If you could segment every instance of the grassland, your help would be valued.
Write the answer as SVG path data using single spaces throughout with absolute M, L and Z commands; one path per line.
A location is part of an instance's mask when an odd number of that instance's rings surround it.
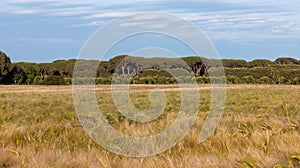
M 156 156 L 144 158 L 130 158 L 117 155 L 106 150 L 92 141 L 82 128 L 76 116 L 72 99 L 71 86 L 0 86 L 0 167 L 103 167 L 107 168 L 114 167 L 236 167 L 300 167 L 300 86 L 276 85 L 228 85 L 227 98 L 222 119 L 219 125 L 212 136 L 202 143 L 198 141 L 199 133 L 210 104 L 210 85 L 199 85 L 201 94 L 198 118 L 189 134 L 177 145 L 165 152 Z M 157 133 L 169 126 L 177 115 L 179 109 L 180 95 L 176 85 L 136 85 L 131 87 L 131 100 L 138 108 L 147 109 L 150 105 L 147 97 L 150 89 L 156 87 L 163 88 L 166 93 L 168 102 L 163 115 L 151 123 L 136 123 L 119 114 L 113 104 L 109 86 L 96 86 L 97 100 L 107 119 L 116 129 L 127 134 L 143 136 Z

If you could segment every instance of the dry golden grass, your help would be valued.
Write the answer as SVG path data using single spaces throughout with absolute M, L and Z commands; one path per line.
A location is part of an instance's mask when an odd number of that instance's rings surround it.
M 70 86 L 0 86 L 0 167 L 103 167 L 107 168 L 122 167 L 257 167 L 300 167 L 300 106 L 299 102 L 300 92 L 300 86 L 260 85 L 232 85 L 228 86 L 227 98 L 223 115 L 219 125 L 212 136 L 202 143 L 198 141 L 199 133 L 209 107 L 210 97 L 209 85 L 201 85 L 201 97 L 198 118 L 189 134 L 175 146 L 167 151 L 156 156 L 144 158 L 130 158 L 117 155 L 105 150 L 90 139 L 79 123 L 74 110 Z M 109 86 L 97 86 L 97 99 L 101 108 L 109 121 L 115 128 L 125 133 L 133 135 L 150 135 L 160 132 L 170 125 L 178 113 L 180 98 L 176 85 L 160 85 L 167 93 L 168 104 L 163 115 L 151 123 L 140 124 L 128 120 L 118 113 L 113 104 Z M 131 99 L 136 106 L 142 109 L 149 107 L 147 91 L 158 86 L 133 85 Z

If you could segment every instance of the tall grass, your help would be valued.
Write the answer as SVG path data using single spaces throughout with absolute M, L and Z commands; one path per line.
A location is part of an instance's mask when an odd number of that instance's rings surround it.
M 299 102 L 300 90 L 299 86 L 247 85 L 228 86 L 227 98 L 223 115 L 219 125 L 211 137 L 201 144 L 198 140 L 200 130 L 209 108 L 210 98 L 210 90 L 200 90 L 201 94 L 198 118 L 189 134 L 185 138 L 172 148 L 165 152 L 156 156 L 144 158 L 130 158 L 117 155 L 106 150 L 92 141 L 82 128 L 75 114 L 70 87 L 63 86 L 59 89 L 55 87 L 45 87 L 41 88 L 37 86 L 26 92 L 7 92 L 8 90 L 15 91 L 24 89 L 5 86 L 0 88 L 0 167 L 103 167 L 107 168 L 114 167 L 300 167 L 300 106 Z M 97 90 L 105 90 L 105 92 L 97 92 L 97 100 L 107 119 L 116 129 L 127 134 L 142 136 L 153 135 L 166 129 L 175 119 L 179 110 L 180 94 L 174 90 L 177 86 L 162 86 L 157 86 L 170 90 L 167 94 L 167 105 L 163 114 L 153 122 L 141 124 L 127 119 L 117 112 L 108 89 L 103 86 L 97 86 Z M 143 87 L 132 87 L 131 101 L 139 108 L 144 109 L 149 108 L 148 90 Z M 202 89 L 209 86 L 203 84 Z M 148 86 L 151 88 L 156 86 Z

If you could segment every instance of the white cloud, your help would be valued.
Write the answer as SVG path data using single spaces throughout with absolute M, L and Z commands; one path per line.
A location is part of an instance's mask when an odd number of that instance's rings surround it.
M 20 41 L 26 41 L 39 42 L 54 43 L 71 43 L 75 42 L 74 40 L 65 38 L 19 38 Z
M 19 14 L 23 15 L 28 14 L 36 14 L 41 12 L 39 10 L 29 9 L 23 9 L 25 10 L 22 9 L 20 10 L 14 10 L 10 12 L 14 14 Z
M 93 19 L 108 18 L 115 18 L 129 15 L 131 13 L 123 12 L 100 12 L 102 13 L 94 14 L 84 17 L 87 19 Z M 95 13 L 97 13 L 96 11 Z
M 161 11 L 172 12 L 185 19 L 194 23 L 210 35 L 215 39 L 226 39 L 237 40 L 245 38 L 257 39 L 264 38 L 281 38 L 300 37 L 299 19 L 300 13 L 295 11 L 297 4 L 300 5 L 299 1 L 293 0 L 287 2 L 277 1 L 239 0 L 241 1 L 227 0 L 213 0 L 215 8 L 210 9 L 209 7 L 203 11 L 193 6 L 190 6 L 188 2 L 165 0 L 167 1 L 155 1 L 150 3 L 149 1 L 125 1 L 117 0 L 106 2 L 101 2 L 94 0 L 79 1 L 79 0 L 72 1 L 50 0 L 11 0 L 0 3 L 1 10 L 0 12 L 9 13 L 16 15 L 33 15 L 37 14 L 49 17 L 55 17 L 64 18 L 76 16 L 76 23 L 73 19 L 72 23 L 64 23 L 74 27 L 89 26 L 99 26 L 104 24 L 109 18 L 116 18 L 143 11 L 149 8 L 152 11 Z M 157 19 L 160 15 L 140 15 L 133 20 L 119 25 L 125 27 L 140 25 L 151 25 L 151 22 L 142 22 L 145 20 Z M 192 1 L 190 2 L 197 3 L 201 6 L 201 3 L 206 4 L 212 1 L 201 1 Z M 161 28 L 169 26 L 166 24 L 159 25 L 155 24 L 151 26 Z M 227 5 L 225 10 L 224 4 Z M 228 6 L 232 8 L 227 9 Z M 183 27 L 180 28 L 184 31 Z
M 13 4 L 28 3 L 34 3 L 49 2 L 55 2 L 55 0 L 11 0 L 5 3 Z
M 64 16 L 62 17 L 69 16 L 78 16 L 88 14 L 90 14 L 94 12 L 94 8 L 90 7 L 67 7 L 69 8 L 53 9 L 47 11 L 48 15 L 53 16 Z

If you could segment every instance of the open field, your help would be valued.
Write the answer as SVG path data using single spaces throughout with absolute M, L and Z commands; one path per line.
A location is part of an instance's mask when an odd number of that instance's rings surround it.
M 223 116 L 217 128 L 212 136 L 201 144 L 198 140 L 200 130 L 210 105 L 210 85 L 200 85 L 199 115 L 190 133 L 174 147 L 159 155 L 145 158 L 130 158 L 117 155 L 106 150 L 92 141 L 82 128 L 76 116 L 72 99 L 72 86 L 0 86 L 0 167 L 103 167 L 107 168 L 114 167 L 218 167 L 300 167 L 300 86 L 284 85 L 229 85 Z M 180 107 L 180 97 L 178 85 L 134 85 L 130 87 L 131 93 L 131 100 L 139 109 L 147 109 L 150 105 L 148 98 L 148 94 L 150 90 L 157 87 L 166 92 L 167 102 L 164 113 L 155 121 L 148 123 L 137 123 L 129 120 L 117 112 L 110 93 L 110 86 L 96 86 L 97 100 L 99 105 L 110 124 L 120 131 L 130 135 L 146 136 L 158 133 L 167 128 L 175 119 Z

